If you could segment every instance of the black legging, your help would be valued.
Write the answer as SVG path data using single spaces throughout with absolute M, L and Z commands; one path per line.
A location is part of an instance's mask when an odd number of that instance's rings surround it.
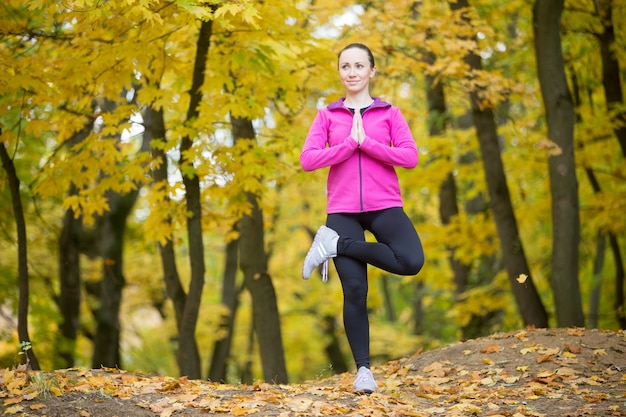
M 327 226 L 335 230 L 340 236 L 334 263 L 342 285 L 344 297 L 343 315 L 346 334 L 358 369 L 362 366 L 370 367 L 369 340 L 369 324 L 367 308 L 368 281 L 367 276 L 367 263 L 389 272 L 400 275 L 415 275 L 420 271 L 424 263 L 424 255 L 420 239 L 412 223 L 401 206 L 384 210 L 361 213 L 341 213 L 329 214 L 327 218 Z M 365 230 L 370 231 L 378 242 L 365 242 Z

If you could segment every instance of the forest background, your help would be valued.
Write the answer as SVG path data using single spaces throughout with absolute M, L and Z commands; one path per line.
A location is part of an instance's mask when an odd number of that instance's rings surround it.
M 364 42 L 373 49 L 378 69 L 371 92 L 400 107 L 413 130 L 421 158 L 416 170 L 398 170 L 407 211 L 423 241 L 427 263 L 417 277 L 398 277 L 370 268 L 371 352 L 376 363 L 453 341 L 524 327 L 582 326 L 606 329 L 625 328 L 623 237 L 626 226 L 626 109 L 622 87 L 626 66 L 626 3 L 608 0 L 526 1 L 309 1 L 7 0 L 0 5 L 0 102 L 1 156 L 0 281 L 0 366 L 7 367 L 26 359 L 32 368 L 110 367 L 231 382 L 267 381 L 294 382 L 352 369 L 352 360 L 342 332 L 341 287 L 333 270 L 329 284 L 301 279 L 301 263 L 317 227 L 325 220 L 325 170 L 306 174 L 299 168 L 299 153 L 317 108 L 341 96 L 335 54 L 349 42 Z

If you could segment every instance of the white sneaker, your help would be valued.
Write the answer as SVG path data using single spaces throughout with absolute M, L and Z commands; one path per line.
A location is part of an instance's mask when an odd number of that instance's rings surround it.
M 312 273 L 319 265 L 323 264 L 322 273 L 322 278 L 323 282 L 327 282 L 328 276 L 328 260 L 333 257 L 337 257 L 337 243 L 339 236 L 334 230 L 322 225 L 318 230 L 315 236 L 312 244 L 305 258 L 302 273 L 303 279 L 309 279 Z
M 378 388 L 372 373 L 370 369 L 366 368 L 365 366 L 361 366 L 358 370 L 354 384 L 354 391 L 358 393 L 365 393 L 369 394 L 377 390 Z

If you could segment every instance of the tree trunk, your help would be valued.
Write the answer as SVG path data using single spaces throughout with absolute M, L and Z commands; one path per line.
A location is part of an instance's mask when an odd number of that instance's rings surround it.
M 604 30 L 598 37 L 602 60 L 602 80 L 607 108 L 612 114 L 612 126 L 622 152 L 622 156 L 626 158 L 626 110 L 615 110 L 624 104 L 624 98 L 620 75 L 620 67 L 616 53 L 615 26 L 613 22 L 613 7 L 618 1 L 604 0 L 595 0 L 595 5 L 602 22 Z M 624 282 L 625 276 L 620 247 L 616 236 L 610 233 L 609 238 L 613 254 L 616 262 L 615 293 L 614 311 L 622 329 L 626 328 L 626 306 L 624 294 Z
M 390 290 L 389 289 L 389 283 L 390 275 L 383 275 L 380 280 L 381 288 L 382 292 L 385 311 L 388 323 L 395 323 L 397 320 L 394 306 Z
M 183 174 L 183 183 L 185 187 L 185 202 L 189 216 L 187 220 L 187 229 L 191 278 L 182 318 L 179 327 L 179 346 L 177 359 L 181 369 L 181 374 L 193 379 L 201 378 L 201 364 L 195 334 L 204 283 L 205 270 L 200 179 L 193 170 L 193 160 L 187 160 L 187 154 L 191 149 L 193 144 L 192 137 L 184 136 L 181 141 L 180 152 L 180 167 Z M 198 37 L 190 97 L 190 101 L 186 119 L 189 124 L 199 116 L 198 107 L 202 99 L 202 93 L 201 88 L 204 83 L 206 67 L 212 32 L 212 20 L 201 22 L 200 32 Z
M 226 382 L 227 375 L 227 371 L 231 349 L 235 318 L 238 306 L 239 294 L 241 292 L 236 290 L 236 279 L 239 260 L 238 258 L 239 244 L 239 240 L 232 240 L 226 244 L 226 253 L 224 277 L 222 291 L 222 303 L 228 310 L 228 314 L 222 316 L 221 319 L 219 332 L 224 335 L 221 339 L 217 340 L 214 346 L 212 358 L 208 374 L 211 381 L 220 382 Z
M 97 230 L 98 241 L 103 267 L 103 274 L 98 293 L 99 297 L 99 306 L 95 312 L 97 327 L 94 343 L 94 351 L 92 359 L 92 368 L 98 368 L 102 366 L 111 367 L 122 367 L 119 350 L 120 336 L 119 312 L 125 280 L 123 272 L 123 243 L 127 217 L 130 213 L 136 199 L 137 193 L 132 193 L 123 196 L 109 191 L 107 198 L 110 206 L 110 211 L 105 213 L 99 218 Z
M 275 292 L 271 278 L 267 271 L 267 257 L 264 245 L 264 231 L 263 214 L 259 207 L 256 196 L 250 193 L 245 193 L 251 208 L 249 213 L 244 215 L 238 222 L 238 229 L 240 233 L 240 266 L 244 276 L 244 283 L 251 295 L 252 301 L 254 328 L 258 342 L 265 381 L 275 383 L 288 383 L 280 324 L 280 320 Z M 234 140 L 251 140 L 255 137 L 252 122 L 248 119 L 231 116 L 232 129 Z
M 478 92 L 470 91 L 470 97 L 472 112 L 472 117 L 478 138 L 491 207 L 494 217 L 502 251 L 503 260 L 517 305 L 525 325 L 532 325 L 538 327 L 548 327 L 547 313 L 535 288 L 523 248 L 511 200 L 501 157 L 495 120 L 494 115 L 491 109 L 481 107 Z M 482 70 L 481 57 L 471 52 L 465 59 L 472 70 L 478 71 Z M 467 0 L 460 0 L 456 2 L 450 1 L 450 7 L 455 10 L 469 7 Z M 524 286 L 516 281 L 520 274 L 524 274 L 528 276 Z
M 434 76 L 426 75 L 427 94 L 427 98 L 429 113 L 429 125 L 430 123 L 429 136 L 435 136 L 444 133 L 448 122 L 447 109 L 443 84 L 436 81 Z M 449 172 L 441 184 L 439 190 L 439 213 L 442 224 L 449 225 L 452 219 L 459 214 L 459 210 L 457 202 L 457 191 L 456 182 L 453 173 Z M 457 294 L 463 293 L 467 286 L 467 281 L 470 269 L 469 265 L 462 264 L 455 256 L 455 247 L 448 247 L 449 254 L 448 258 L 453 272 L 453 280 L 455 284 Z M 434 62 L 434 57 L 429 57 L 429 63 Z
M 623 260 L 617 238 L 614 234 L 609 234 L 609 240 L 614 258 L 614 262 L 616 266 L 615 285 L 615 295 L 614 310 L 621 329 L 626 329 L 626 303 L 624 295 L 624 286 L 625 274 Z
M 616 52 L 615 32 L 613 22 L 613 4 L 617 4 L 617 1 L 607 0 L 595 0 L 596 9 L 600 16 L 604 31 L 597 36 L 600 44 L 601 59 L 602 65 L 602 81 L 606 103 L 609 112 L 614 113 L 612 117 L 612 124 L 613 130 L 617 138 L 622 152 L 622 156 L 626 157 L 626 111 L 622 110 L 615 112 L 624 102 L 623 92 L 621 84 L 619 63 L 617 59 Z
M 578 280 L 578 266 L 580 231 L 578 189 L 574 157 L 574 117 L 573 104 L 566 78 L 560 38 L 560 19 L 563 8 L 564 0 L 537 0 L 534 5 L 533 14 L 534 39 L 538 76 L 545 109 L 548 128 L 548 136 L 562 151 L 561 155 L 551 156 L 549 160 L 549 172 L 552 203 L 552 231 L 553 243 L 551 284 L 553 292 L 558 326 L 562 327 L 575 326 L 585 326 Z
M 75 366 L 74 358 L 76 341 L 80 324 L 81 285 L 80 262 L 80 237 L 82 233 L 82 218 L 76 218 L 73 209 L 68 209 L 64 215 L 62 231 L 59 242 L 59 267 L 60 293 L 57 302 L 61 316 L 61 320 L 56 348 L 58 353 L 55 359 L 55 369 L 67 369 Z M 69 192 L 69 196 L 77 194 L 78 190 L 73 185 Z
M 178 332 L 180 333 L 185 306 L 187 299 L 187 295 L 184 290 L 177 267 L 173 240 L 174 236 L 170 236 L 165 244 L 158 243 L 158 245 L 167 297 L 171 300 L 173 305 Z M 168 191 L 168 175 L 169 165 L 167 157 L 164 150 L 158 146 L 150 148 L 154 160 L 161 161 L 153 171 L 154 185 L 158 190 L 164 192 L 163 201 L 167 206 L 170 202 Z M 163 140 L 166 134 L 163 111 L 148 107 L 144 113 L 144 127 L 145 125 L 144 138 L 150 143 L 156 143 L 152 141 Z M 180 362 L 180 355 L 176 354 L 179 371 L 183 375 L 184 364 Z M 168 217 L 166 221 L 171 224 L 172 219 Z
M 83 232 L 82 217 L 76 218 L 73 209 L 68 209 L 64 214 L 63 225 L 59 242 L 59 271 L 60 293 L 56 300 L 61 316 L 61 322 L 56 344 L 57 354 L 55 360 L 55 369 L 67 369 L 75 366 L 75 349 L 80 323 L 81 283 L 81 272 L 80 265 L 81 243 Z M 90 118 L 81 131 L 77 132 L 67 145 L 69 149 L 74 145 L 82 142 L 92 131 L 94 123 L 94 118 Z M 69 196 L 77 195 L 80 191 L 72 184 L 68 192 Z
M 29 289 L 28 261 L 27 256 L 27 241 L 26 226 L 20 192 L 20 182 L 13 161 L 8 153 L 4 142 L 0 142 L 0 159 L 8 180 L 16 226 L 18 247 L 18 267 L 19 291 L 18 314 L 18 336 L 20 344 L 25 343 L 30 344 L 31 341 L 29 336 L 28 327 Z M 39 364 L 31 344 L 26 348 L 22 348 L 31 369 L 36 370 L 40 369 Z M 0 135 L 3 133 L 0 127 Z
M 330 366 L 333 373 L 340 374 L 349 371 L 349 367 L 341 348 L 340 340 L 337 334 L 338 328 L 337 322 L 335 317 L 331 315 L 324 315 L 321 321 L 324 333 L 330 340 L 324 348 L 326 355 L 330 362 Z

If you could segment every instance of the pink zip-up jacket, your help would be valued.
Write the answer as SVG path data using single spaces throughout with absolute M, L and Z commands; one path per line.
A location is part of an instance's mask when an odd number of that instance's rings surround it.
M 351 136 L 353 114 L 344 104 L 343 98 L 319 110 L 313 122 L 306 139 L 300 157 L 301 166 L 306 172 L 330 166 L 327 182 L 327 213 L 354 213 L 381 210 L 393 207 L 403 207 L 403 202 L 395 167 L 414 168 L 418 161 L 418 151 L 410 129 L 400 110 L 396 107 L 375 97 L 373 104 L 364 111 L 362 118 L 366 138 L 360 146 Z

